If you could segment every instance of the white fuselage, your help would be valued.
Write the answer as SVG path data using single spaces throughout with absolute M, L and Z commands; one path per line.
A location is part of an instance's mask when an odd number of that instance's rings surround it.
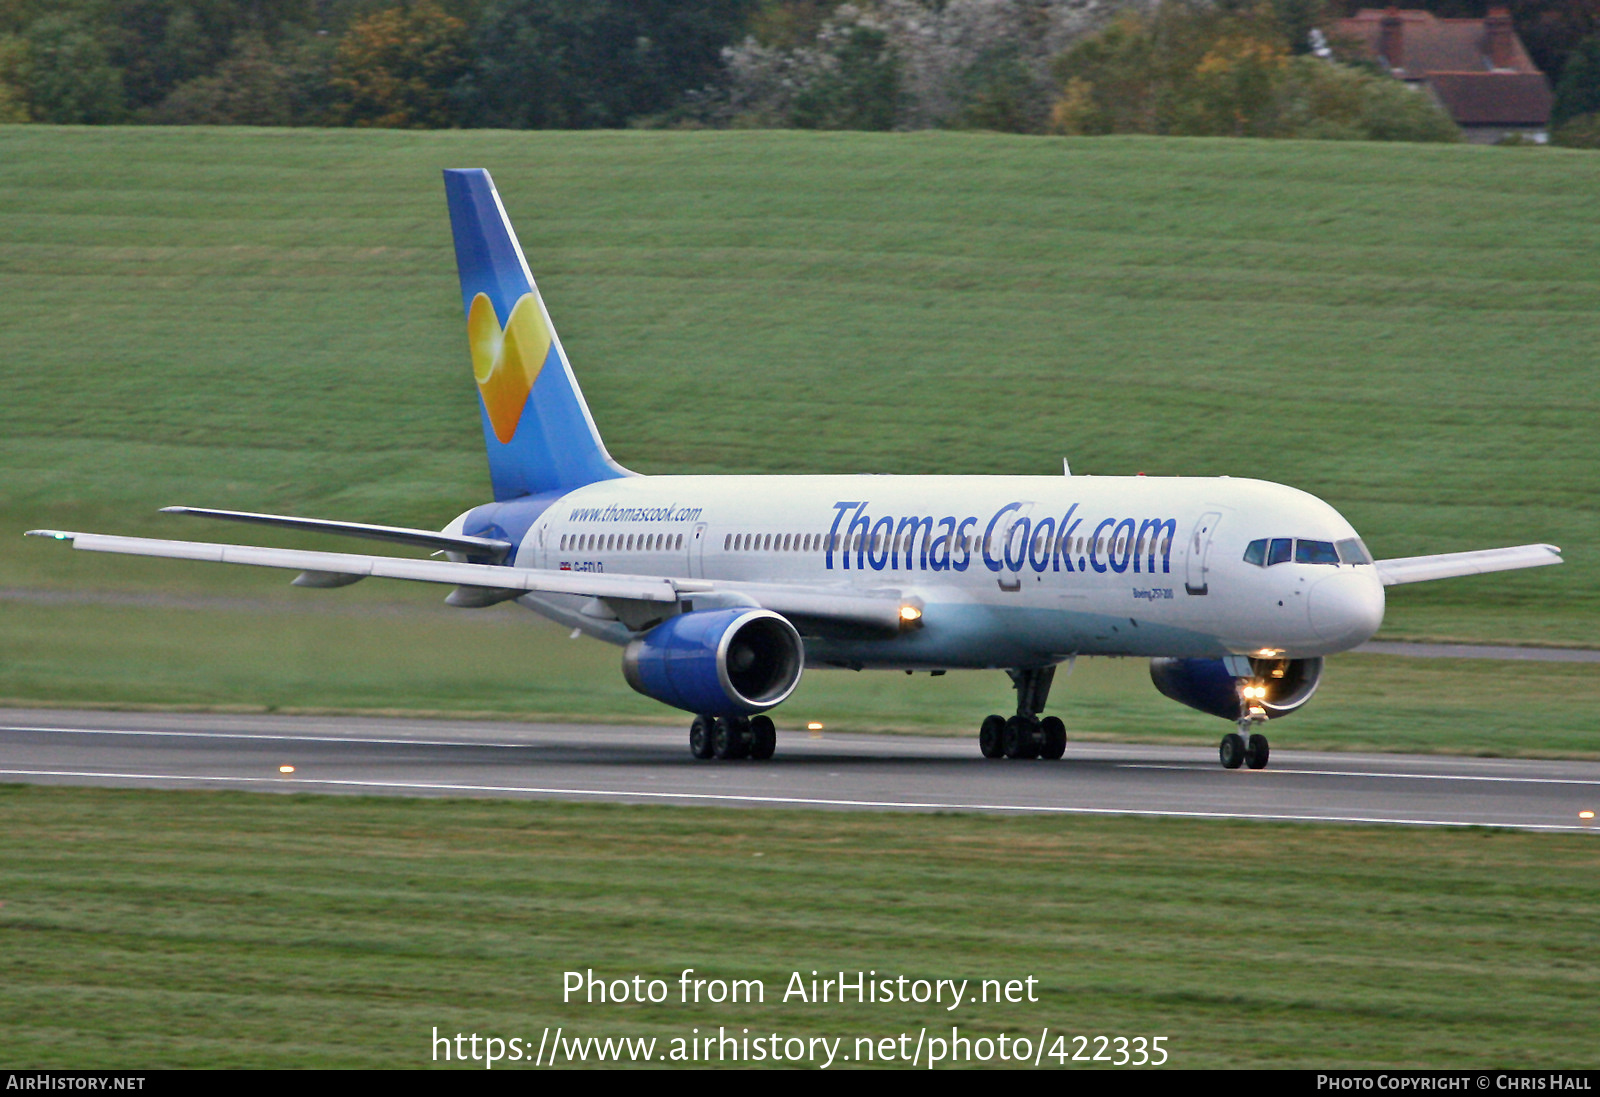
M 1300 490 L 1259 480 L 1220 478 L 937 476 L 852 476 L 661 476 L 615 479 L 577 489 L 547 507 L 521 538 L 515 562 L 524 567 L 796 585 L 841 591 L 892 591 L 922 606 L 921 626 L 892 638 L 806 638 L 807 664 L 918 669 L 1044 665 L 1078 654 L 1211 657 L 1237 654 L 1303 658 L 1346 650 L 1368 640 L 1381 623 L 1384 601 L 1380 580 L 1371 564 L 1281 563 L 1268 567 L 1244 561 L 1246 545 L 1264 538 L 1340 542 L 1358 535 L 1331 506 Z M 518 600 L 547 616 L 611 642 L 627 642 L 629 632 L 589 599 L 532 593 Z

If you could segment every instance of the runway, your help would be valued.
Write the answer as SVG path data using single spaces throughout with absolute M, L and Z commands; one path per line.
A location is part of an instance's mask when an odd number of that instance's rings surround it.
M 842 735 L 780 730 L 778 756 L 769 762 L 696 762 L 688 755 L 686 731 L 678 728 L 472 722 L 436 720 L 7 710 L 0 714 L 0 782 L 345 794 L 559 799 L 762 808 L 1125 815 L 1440 826 L 1491 826 L 1556 831 L 1600 831 L 1579 812 L 1600 810 L 1600 763 L 1274 750 L 1269 769 L 1225 771 L 1217 764 L 1215 747 L 1072 743 L 1060 762 L 988 761 L 979 756 L 974 738 Z

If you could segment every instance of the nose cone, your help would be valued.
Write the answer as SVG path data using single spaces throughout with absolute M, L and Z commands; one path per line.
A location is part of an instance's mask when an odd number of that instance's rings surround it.
M 1312 631 L 1333 650 L 1343 650 L 1354 647 L 1371 638 L 1381 626 L 1385 605 L 1383 587 L 1373 567 L 1342 566 L 1335 573 L 1318 580 L 1310 591 L 1308 603 L 1309 620 Z

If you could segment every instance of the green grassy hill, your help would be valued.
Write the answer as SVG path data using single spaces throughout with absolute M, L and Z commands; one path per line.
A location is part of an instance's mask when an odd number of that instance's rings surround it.
M 1593 156 L 1553 150 L 1142 139 L 1049 139 L 947 134 L 369 132 L 20 128 L 0 130 L 0 532 L 0 588 L 219 595 L 293 603 L 436 605 L 438 591 L 369 584 L 330 594 L 287 590 L 280 574 L 79 556 L 14 535 L 35 525 L 200 538 L 230 532 L 153 514 L 175 502 L 438 526 L 488 491 L 439 170 L 475 164 L 491 168 L 608 445 L 622 462 L 643 472 L 837 471 L 1058 473 L 1064 455 L 1077 472 L 1260 476 L 1306 488 L 1344 511 L 1380 557 L 1547 540 L 1567 550 L 1565 567 L 1392 590 L 1386 636 L 1592 645 L 1600 607 L 1600 415 L 1600 218 Z M 0 642 L 1 690 L 14 698 L 72 696 L 67 680 L 19 673 L 44 610 L 11 601 Z M 115 609 L 75 608 L 77 682 L 116 683 Z M 254 703 L 251 693 L 206 692 L 205 668 L 191 665 L 191 694 Z

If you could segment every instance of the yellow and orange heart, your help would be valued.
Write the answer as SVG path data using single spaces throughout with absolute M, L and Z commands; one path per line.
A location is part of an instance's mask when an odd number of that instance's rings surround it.
M 524 294 L 514 305 L 504 329 L 500 326 L 492 303 L 487 295 L 480 293 L 474 297 L 468 312 L 467 325 L 474 374 L 496 438 L 502 443 L 509 443 L 516 432 L 523 407 L 548 355 L 552 338 L 539 301 L 533 293 Z

